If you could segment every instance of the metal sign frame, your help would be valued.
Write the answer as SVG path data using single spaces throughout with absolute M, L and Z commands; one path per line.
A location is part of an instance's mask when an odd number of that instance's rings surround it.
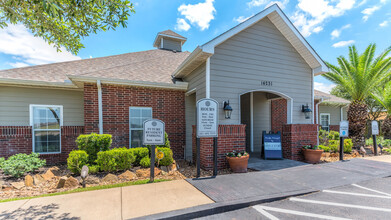
M 340 121 L 340 137 L 348 137 L 349 135 L 349 122 L 347 121 Z M 347 129 L 344 128 L 347 126 Z M 346 133 L 342 132 L 345 131 L 346 131 Z
M 218 131 L 219 113 L 219 104 L 216 100 L 208 98 L 204 98 L 197 101 L 196 110 L 196 132 L 197 138 L 206 137 L 218 137 Z M 215 112 L 215 134 L 206 135 L 201 133 L 200 128 L 200 120 L 201 118 L 199 117 L 200 112 L 199 110 L 201 101 L 202 102 L 207 102 L 207 101 L 215 103 L 216 107 Z M 207 106 L 207 103 L 206 104 Z
M 164 145 L 165 143 L 165 123 L 162 121 L 158 119 L 150 119 L 145 121 L 144 120 L 143 127 L 143 145 Z M 146 132 L 145 128 L 146 129 L 145 125 L 150 122 L 154 122 L 159 123 L 163 126 L 162 142 L 157 142 L 159 143 L 153 142 L 155 143 L 150 142 L 146 142 Z M 157 125 L 158 124 L 154 125 L 157 126 Z

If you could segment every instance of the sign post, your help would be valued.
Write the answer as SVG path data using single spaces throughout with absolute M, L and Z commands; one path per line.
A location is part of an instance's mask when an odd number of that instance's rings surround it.
M 165 139 L 165 125 L 163 121 L 156 119 L 152 119 L 144 121 L 143 128 L 143 145 L 151 145 L 151 154 L 150 175 L 150 182 L 153 182 L 154 180 L 155 157 L 155 149 L 156 145 L 164 145 Z
M 199 178 L 200 176 L 200 138 L 205 137 L 214 137 L 213 154 L 213 159 L 214 163 L 213 174 L 215 177 L 217 174 L 217 153 L 218 121 L 218 102 L 213 99 L 205 98 L 197 101 L 197 123 L 196 130 L 197 137 L 196 141 L 197 145 L 197 173 L 196 177 Z
M 377 156 L 378 154 L 377 144 L 376 135 L 379 135 L 379 129 L 378 122 L 374 120 L 374 121 L 371 122 L 371 127 L 373 138 L 374 155 Z
M 340 151 L 339 158 L 342 162 L 344 159 L 344 138 L 349 136 L 349 122 L 347 121 L 341 121 L 340 124 Z

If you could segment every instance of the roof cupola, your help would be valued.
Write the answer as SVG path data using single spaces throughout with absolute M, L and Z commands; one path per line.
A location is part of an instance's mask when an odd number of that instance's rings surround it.
M 186 41 L 188 39 L 178 34 L 171 30 L 167 30 L 158 33 L 155 39 L 153 46 L 157 48 L 162 49 L 168 50 L 181 52 L 182 50 L 182 46 Z

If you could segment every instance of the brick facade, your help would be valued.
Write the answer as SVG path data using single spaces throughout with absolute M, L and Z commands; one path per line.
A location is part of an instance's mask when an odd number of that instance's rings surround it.
M 234 151 L 241 151 L 245 150 L 246 144 L 246 138 L 245 129 L 246 125 L 219 125 L 218 142 L 218 169 L 228 168 L 228 164 L 226 158 L 226 153 Z M 200 157 L 201 168 L 207 170 L 213 170 L 213 138 L 200 138 L 200 147 L 201 159 Z M 193 141 L 192 139 L 193 147 L 193 161 L 196 161 L 196 126 L 193 126 Z
M 329 125 L 329 130 L 331 131 L 335 131 L 339 132 L 340 128 L 340 126 L 338 125 Z
M 276 99 L 271 101 L 271 130 L 272 132 L 276 132 L 280 131 L 281 132 L 284 125 L 287 124 L 287 101 L 288 100 L 280 98 L 282 99 Z
M 103 119 L 103 133 L 113 135 L 113 147 L 129 147 L 129 107 L 152 107 L 153 117 L 164 121 L 174 155 L 174 157 L 180 159 L 184 157 L 185 135 L 185 95 L 183 91 L 164 89 L 157 89 L 141 87 L 136 87 L 102 84 L 102 91 Z M 99 122 L 98 113 L 98 93 L 96 84 L 85 84 L 84 89 L 84 95 L 85 127 L 86 133 L 98 132 L 98 126 Z
M 8 158 L 8 157 L 17 153 L 24 153 L 28 154 L 32 152 L 32 130 L 31 126 L 0 126 L 0 157 Z M 84 133 L 84 126 L 63 126 L 61 129 L 61 153 L 57 154 L 41 154 L 41 158 L 47 160 L 47 164 L 53 164 L 61 162 L 66 162 L 69 152 L 77 148 L 75 140 L 80 134 Z
M 307 145 L 316 145 L 317 143 L 318 134 L 317 130 L 319 125 L 313 124 L 287 124 L 283 126 L 282 133 L 282 143 L 283 157 L 287 159 L 302 161 L 304 160 L 302 152 L 302 146 Z

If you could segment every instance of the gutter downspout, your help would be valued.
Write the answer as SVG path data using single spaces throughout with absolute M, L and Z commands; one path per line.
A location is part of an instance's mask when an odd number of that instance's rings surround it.
M 103 134 L 103 114 L 102 107 L 103 109 L 102 104 L 102 94 L 101 81 L 99 80 L 97 80 L 98 96 L 98 104 L 99 120 L 99 134 Z
M 319 124 L 319 104 L 323 102 L 324 99 L 322 97 L 320 100 L 316 105 L 316 124 Z M 318 128 L 317 135 L 317 145 L 319 145 L 319 130 Z
M 340 109 L 340 118 L 342 122 L 343 120 L 343 109 L 347 107 L 348 106 L 341 106 Z

